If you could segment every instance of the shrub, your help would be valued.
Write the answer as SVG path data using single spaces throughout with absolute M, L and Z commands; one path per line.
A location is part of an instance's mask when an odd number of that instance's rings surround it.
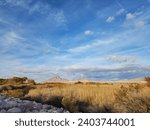
M 27 83 L 31 85 L 36 85 L 36 82 L 34 80 L 29 79 L 28 78 Z
M 150 95 L 147 93 L 150 93 L 150 89 L 147 89 L 145 92 L 145 88 L 143 86 L 137 85 L 131 85 L 128 87 L 123 87 L 122 85 L 121 89 L 115 94 L 116 99 L 115 97 L 114 110 L 114 112 L 124 112 L 133 113 L 150 112 Z
M 0 85 L 4 84 L 6 82 L 5 79 L 0 79 Z
M 83 82 L 79 81 L 78 81 L 73 84 L 85 84 Z
M 145 77 L 145 81 L 147 82 L 147 86 L 150 87 L 150 77 L 148 76 L 149 77 Z
M 23 84 L 23 82 L 27 80 L 27 77 L 19 78 L 21 77 L 14 77 L 10 79 L 7 80 L 11 83 L 16 83 Z

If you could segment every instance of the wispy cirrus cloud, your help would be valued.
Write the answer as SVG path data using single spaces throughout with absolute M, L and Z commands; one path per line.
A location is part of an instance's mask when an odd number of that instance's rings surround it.
M 120 9 L 116 12 L 117 17 L 118 16 L 119 16 L 126 13 L 126 10 L 124 8 L 122 8 Z
M 54 10 L 56 11 L 52 10 L 54 11 L 50 11 L 48 15 L 47 19 L 53 21 L 53 23 L 57 25 L 58 26 L 68 26 L 66 25 L 67 23 L 67 19 L 66 18 L 63 10 Z
M 79 52 L 77 53 L 81 52 L 79 53 L 85 52 L 89 50 L 94 49 L 101 46 L 102 45 L 108 45 L 113 43 L 117 40 L 115 39 L 111 39 L 105 40 L 107 39 L 102 40 L 96 39 L 98 40 L 95 40 L 90 43 L 86 45 L 80 46 L 73 48 L 72 48 L 67 51 L 71 53 L 75 53 Z
M 13 7 L 20 7 L 26 10 L 31 14 L 37 12 L 42 13 L 42 14 L 46 13 L 50 10 L 50 6 L 45 3 L 39 2 L 40 1 L 34 2 L 34 0 L 3 0 L 2 2 L 1 0 L 1 5 L 8 6 L 6 5 Z
M 11 23 L 1 18 L 0 17 L 0 22 L 1 24 L 10 25 Z
M 109 16 L 106 20 L 107 23 L 110 23 L 114 21 L 115 19 L 115 17 L 113 16 Z
M 18 46 L 18 44 L 22 43 L 25 39 L 17 33 L 14 31 L 12 31 L 10 32 L 7 31 L 3 33 L 0 38 L 0 46 L 1 50 L 0 54 L 2 55 L 2 53 L 6 53 L 11 51 L 11 47 L 12 48 L 16 46 Z
M 1 55 L 5 55 L 7 52 L 7 55 L 12 55 L 16 57 L 27 57 L 40 56 L 59 52 L 57 48 L 52 46 L 47 40 L 45 40 L 38 38 L 33 38 L 32 40 L 27 38 L 27 36 L 21 36 L 23 35 L 16 31 L 12 31 L 10 32 L 6 31 L 0 38 Z M 19 54 L 19 55 L 16 54 L 20 53 Z M 37 45 L 38 43 L 38 47 Z
M 52 77 L 50 76 L 54 75 L 53 71 L 49 66 L 41 65 L 26 65 L 22 62 L 21 62 L 16 59 L 12 57 L 10 57 L 11 62 L 7 62 L 7 65 L 5 61 L 4 64 L 5 62 L 5 67 L 1 66 L 4 65 L 0 63 L 1 67 L 0 65 L 0 69 L 3 68 L 1 72 L 0 73 L 0 77 L 6 78 L 16 76 L 24 77 L 25 76 L 40 82 L 40 81 L 44 81 L 48 78 L 46 77 Z M 13 63 L 12 61 L 13 59 Z M 39 76 L 40 74 L 40 78 Z
M 16 8 L 14 7 L 20 7 L 20 9 L 22 9 L 27 10 L 30 15 L 40 14 L 45 16 L 48 19 L 46 20 L 52 21 L 58 26 L 66 26 L 67 22 L 67 20 L 63 10 L 61 9 L 52 7 L 51 5 L 45 2 L 30 0 L 5 0 L 1 2 L 1 6 L 8 6 Z
M 5 44 L 16 44 L 23 40 L 24 40 L 24 38 L 20 36 L 20 35 L 13 31 L 12 32 L 8 32 L 5 34 L 4 34 L 2 38 L 3 42 L 5 42 Z

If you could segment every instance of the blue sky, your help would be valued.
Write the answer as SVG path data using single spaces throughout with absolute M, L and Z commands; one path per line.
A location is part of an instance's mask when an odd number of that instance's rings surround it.
M 37 81 L 43 81 L 49 79 L 51 76 L 58 75 L 68 79 L 74 79 L 85 78 L 99 80 L 114 80 L 136 78 L 150 75 L 150 14 L 150 0 L 0 0 L 0 77 L 25 76 L 36 80 Z

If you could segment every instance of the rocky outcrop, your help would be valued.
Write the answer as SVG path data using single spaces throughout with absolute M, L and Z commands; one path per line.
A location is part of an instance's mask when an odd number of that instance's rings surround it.
M 11 97 L 1 96 L 0 94 L 0 113 L 68 113 L 68 111 L 62 108 L 58 108 L 51 105 L 38 103 L 34 101 L 24 100 L 22 100 L 18 98 Z

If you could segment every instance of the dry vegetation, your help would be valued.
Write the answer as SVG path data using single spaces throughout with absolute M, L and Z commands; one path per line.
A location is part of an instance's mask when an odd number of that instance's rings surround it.
M 26 77 L 21 78 L 19 77 L 12 77 L 14 78 L 6 79 L 0 79 L 0 94 L 8 96 L 23 98 L 31 89 L 35 88 L 36 83 L 35 82 L 34 80 L 29 79 Z
M 85 83 L 81 82 L 71 83 L 50 83 L 36 84 L 34 81 L 31 83 L 18 80 L 22 83 L 19 85 L 13 84 L 11 90 L 10 87 L 10 82 L 9 80 L 9 85 L 4 84 L 3 83 L 1 88 L 0 87 L 0 92 L 8 96 L 14 96 L 23 98 L 31 100 L 35 100 L 39 102 L 51 104 L 58 107 L 63 107 L 72 112 L 126 112 L 150 112 L 150 77 L 146 77 L 147 84 L 134 84 L 128 83 L 124 84 L 116 83 L 97 83 L 93 82 Z M 6 89 L 1 89 L 3 86 Z
M 117 93 L 115 96 L 116 96 L 114 104 L 114 112 L 124 112 L 133 113 L 150 112 L 150 88 L 138 85 L 130 85 L 130 86 L 126 88 L 127 87 L 122 87 Z
M 114 92 L 120 88 L 118 85 L 112 85 L 114 86 L 107 84 L 109 85 L 101 84 L 102 85 L 96 84 L 83 84 L 79 83 L 81 84 L 50 84 L 44 87 L 42 86 L 38 86 L 37 89 L 34 89 L 29 92 L 27 96 L 33 99 L 38 101 L 47 102 L 52 104 L 56 106 L 61 106 L 61 105 L 67 109 L 72 112 L 111 112 L 110 108 L 111 110 L 112 103 L 115 97 L 114 96 Z

